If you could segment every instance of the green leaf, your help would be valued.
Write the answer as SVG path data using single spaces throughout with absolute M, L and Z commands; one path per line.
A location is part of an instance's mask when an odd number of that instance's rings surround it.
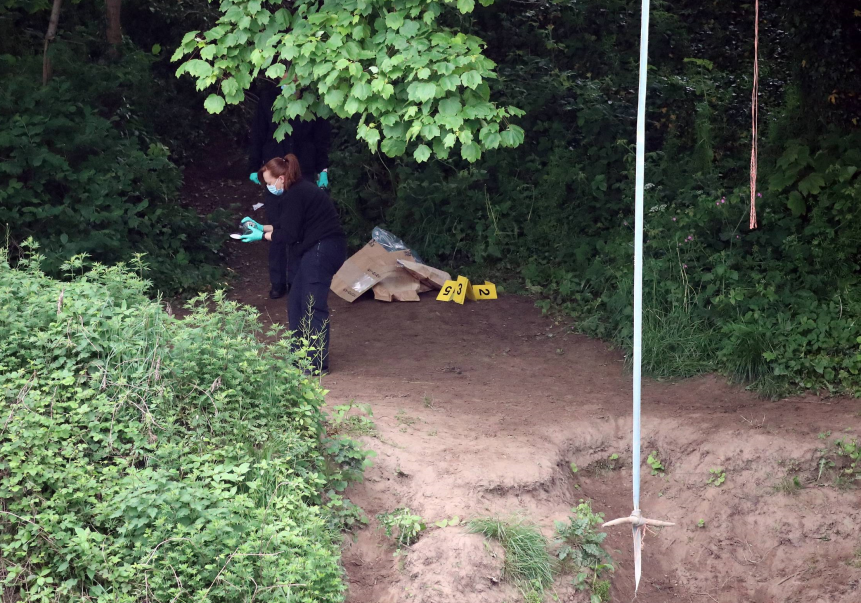
M 390 157 L 398 157 L 403 155 L 406 149 L 406 143 L 403 139 L 387 138 L 382 142 L 381 149 L 384 154 Z
M 205 61 L 198 59 L 194 59 L 186 62 L 186 71 L 191 75 L 195 77 L 202 78 L 209 77 L 212 73 L 212 68 L 210 64 Z
M 351 95 L 358 99 L 363 101 L 367 99 L 372 93 L 371 85 L 366 82 L 359 82 L 354 85 L 351 91 Z
M 418 163 L 422 163 L 426 161 L 430 158 L 431 154 L 431 149 L 427 146 L 422 144 L 417 147 L 414 153 L 414 157 Z
M 404 23 L 404 14 L 401 12 L 390 12 L 386 16 L 385 22 L 387 27 L 393 30 L 399 30 Z
M 474 10 L 475 2 L 474 0 L 458 0 L 457 4 L 458 10 L 462 13 L 470 13 Z
M 364 107 L 364 103 L 355 97 L 351 95 L 344 104 L 344 110 L 349 116 L 362 111 Z
M 438 125 L 434 124 L 424 125 L 421 129 L 421 135 L 427 140 L 432 140 L 440 136 L 440 129 Z
M 481 156 L 481 150 L 478 144 L 474 142 L 470 142 L 470 143 L 462 146 L 461 150 L 461 154 L 464 159 L 469 162 L 473 163 L 478 160 Z
M 161 52 L 162 48 L 160 44 L 154 44 L 152 48 L 151 53 L 154 55 L 159 55 Z
M 437 88 L 434 83 L 426 82 L 414 82 L 408 87 L 407 91 L 410 99 L 419 102 L 425 102 L 434 98 L 436 94 Z
M 520 127 L 512 124 L 509 128 L 501 133 L 501 138 L 503 146 L 511 148 L 518 146 L 524 141 L 525 135 L 524 130 Z
M 449 116 L 456 116 L 461 112 L 463 107 L 458 99 L 453 97 L 449 97 L 439 102 L 439 110 L 442 115 Z
M 482 82 L 482 78 L 478 71 L 472 70 L 461 75 L 461 80 L 464 86 L 474 90 Z
M 457 75 L 451 74 L 442 77 L 439 81 L 439 86 L 445 91 L 455 91 L 462 81 Z
M 266 77 L 277 80 L 283 78 L 286 73 L 286 66 L 282 63 L 278 62 L 268 67 L 265 73 Z
M 443 141 L 440 137 L 433 140 L 433 151 L 437 158 L 444 160 L 448 158 L 450 153 L 450 149 L 445 146 Z
M 794 217 L 798 217 L 806 213 L 806 202 L 800 193 L 796 191 L 792 191 L 789 195 L 787 203 L 788 208 L 790 209 Z
M 216 94 L 210 94 L 206 100 L 204 106 L 207 111 L 212 114 L 217 114 L 221 112 L 224 108 L 225 104 L 225 100 L 220 96 Z
M 815 172 L 810 174 L 799 183 L 798 188 L 801 193 L 805 195 L 811 194 L 815 195 L 818 194 L 825 185 L 825 180 L 821 174 Z
M 375 128 L 368 128 L 368 130 L 364 137 L 368 144 L 371 151 L 375 152 L 377 149 L 379 141 L 381 137 L 379 130 Z
M 334 89 L 329 91 L 325 94 L 324 99 L 326 104 L 333 109 L 338 109 L 343 105 L 346 94 L 342 90 L 338 89 Z
M 416 21 L 408 19 L 404 21 L 403 25 L 399 29 L 399 33 L 407 38 L 411 38 L 415 36 L 418 32 L 420 28 L 420 23 Z
M 482 141 L 486 149 L 491 150 L 498 148 L 501 142 L 501 138 L 500 134 L 494 132 L 487 135 Z
M 217 47 L 214 45 L 207 45 L 200 50 L 200 57 L 203 59 L 208 61 L 213 59 L 216 55 Z

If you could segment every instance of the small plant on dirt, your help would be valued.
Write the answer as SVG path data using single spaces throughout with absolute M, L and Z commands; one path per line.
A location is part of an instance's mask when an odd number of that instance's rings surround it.
M 796 494 L 798 492 L 803 488 L 803 484 L 798 476 L 786 476 L 774 486 L 774 490 L 779 493 L 790 495 Z
M 610 595 L 610 590 L 611 584 L 609 580 L 598 580 L 592 587 L 592 592 L 590 596 L 590 603 L 599 603 L 608 602 L 611 600 Z
M 571 461 L 570 466 L 569 464 L 572 474 L 574 474 L 578 473 L 579 469 L 575 463 Z
M 652 451 L 649 455 L 646 462 L 651 468 L 651 475 L 654 476 L 662 475 L 665 471 L 665 467 L 660 460 L 657 451 Z
M 356 529 L 368 525 L 368 519 L 363 510 L 348 499 L 336 494 L 333 489 L 326 493 L 328 500 L 325 506 L 329 513 L 329 517 L 330 527 L 336 531 L 340 531 L 351 532 Z
M 835 442 L 836 453 L 841 461 L 841 477 L 853 481 L 861 480 L 861 443 L 857 440 L 840 439 Z
M 600 459 L 590 464 L 586 469 L 587 472 L 598 475 L 609 473 L 617 469 L 621 468 L 622 464 L 619 454 L 613 453 L 608 458 Z
M 719 487 L 725 482 L 726 478 L 726 474 L 724 468 L 714 468 L 709 470 L 710 477 L 706 483 L 715 487 Z
M 494 518 L 483 518 L 469 521 L 468 532 L 482 534 L 485 538 L 497 540 L 502 546 L 505 552 L 503 575 L 510 579 L 521 591 L 525 598 L 533 592 L 543 596 L 544 589 L 551 585 L 553 581 L 551 559 L 547 551 L 547 541 L 536 526 L 525 523 L 519 519 L 509 522 Z
M 330 435 L 336 435 L 341 434 L 361 436 L 374 436 L 377 434 L 376 425 L 372 419 L 373 413 L 370 404 L 356 403 L 351 400 L 349 404 L 343 405 L 335 406 L 332 413 L 329 417 L 328 424 L 328 431 Z M 359 412 L 355 414 L 350 413 L 355 410 Z
M 396 556 L 400 554 L 402 549 L 411 545 L 418 540 L 420 533 L 426 529 L 426 525 L 421 516 L 415 514 L 407 507 L 402 507 L 388 513 L 382 513 L 377 515 L 378 520 L 387 537 L 394 539 L 397 546 Z
M 395 418 L 398 423 L 399 424 L 404 427 L 410 427 L 417 423 L 418 419 L 415 418 L 408 415 L 404 409 L 402 409 L 396 414 Z
M 445 528 L 451 526 L 458 526 L 461 522 L 459 516 L 455 516 L 450 519 L 447 518 L 436 522 L 435 521 L 434 525 L 440 528 Z
M 704 519 L 699 519 L 699 520 L 697 523 L 697 527 L 703 529 L 704 529 L 706 524 Z
M 347 437 L 323 437 L 321 441 L 330 466 L 329 475 L 330 483 L 336 492 L 341 492 L 351 483 L 362 482 L 364 471 L 374 464 L 371 459 L 377 455 L 374 451 L 364 449 L 360 443 Z
M 831 436 L 831 432 L 830 430 L 826 432 L 822 432 L 817 435 L 820 440 L 824 440 Z
M 436 408 L 434 404 L 433 398 L 427 395 L 426 394 L 423 398 L 423 403 L 424 407 L 430 409 L 434 409 Z
M 523 592 L 525 603 L 543 603 L 544 597 L 543 588 L 540 588 L 540 585 L 534 585 L 530 590 L 526 590 Z
M 825 450 L 821 450 L 818 452 L 822 455 L 818 463 L 818 469 L 817 482 L 820 482 L 824 473 L 829 469 L 834 467 L 834 462 L 826 457 L 827 451 Z
M 571 510 L 575 515 L 569 518 L 568 523 L 555 521 L 556 537 L 555 542 L 559 547 L 556 554 L 562 568 L 572 567 L 577 573 L 573 581 L 574 586 L 579 590 L 588 590 L 591 594 L 591 603 L 598 603 L 608 600 L 609 582 L 600 579 L 605 571 L 613 571 L 612 558 L 601 546 L 607 535 L 595 531 L 595 527 L 603 522 L 603 514 L 593 512 L 589 502 L 581 500 L 577 507 Z
M 861 479 L 861 443 L 856 439 L 837 439 L 833 447 L 818 449 L 818 453 L 820 457 L 818 462 L 819 470 L 816 482 L 821 482 L 824 474 L 834 468 L 834 483 L 839 487 L 848 487 Z

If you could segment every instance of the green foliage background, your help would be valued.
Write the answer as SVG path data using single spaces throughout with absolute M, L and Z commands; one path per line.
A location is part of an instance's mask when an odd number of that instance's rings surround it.
M 844 3 L 786 3 L 765 9 L 761 25 L 761 113 L 759 230 L 747 229 L 753 8 L 722 1 L 706 7 L 694 2 L 653 3 L 647 135 L 645 358 L 654 377 L 687 376 L 717 369 L 773 395 L 796 387 L 857 394 L 861 388 L 858 337 L 859 186 L 859 75 L 850 56 L 861 48 L 861 19 Z M 524 145 L 488 154 L 471 167 L 461 161 L 435 161 L 424 167 L 370 155 L 352 141 L 352 130 L 346 126 L 338 143 L 333 184 L 358 246 L 374 225 L 383 224 L 414 246 L 427 261 L 506 282 L 508 288 L 535 294 L 544 310 L 561 309 L 577 318 L 580 330 L 631 347 L 633 246 L 633 171 L 639 3 L 623 0 L 500 2 L 460 25 L 483 36 L 499 76 L 490 93 L 501 102 L 523 108 Z
M 126 36 L 120 55 L 111 56 L 104 38 L 104 3 L 83 1 L 66 5 L 61 13 L 59 35 L 49 50 L 54 74 L 47 86 L 41 86 L 42 42 L 50 7 L 38 3 L 0 8 L 0 120 L 0 221 L 14 253 L 29 235 L 39 240 L 49 274 L 58 275 L 60 265 L 74 254 L 87 253 L 92 260 L 110 263 L 130 260 L 135 253 L 147 253 L 148 275 L 157 291 L 194 294 L 223 280 L 219 248 L 225 236 L 225 211 L 203 219 L 179 204 L 183 164 L 188 164 L 208 141 L 208 134 L 217 126 L 230 132 L 231 116 L 211 120 L 199 106 L 193 88 L 175 80 L 161 46 L 182 35 L 176 23 L 207 20 L 206 2 L 162 6 L 165 11 L 156 18 L 145 3 L 127 3 L 125 9 Z

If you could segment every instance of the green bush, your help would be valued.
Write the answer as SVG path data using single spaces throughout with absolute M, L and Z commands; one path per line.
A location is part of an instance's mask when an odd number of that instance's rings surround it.
M 4 253 L 0 260 L 0 577 L 7 596 L 29 602 L 97 600 L 106 602 L 161 601 L 343 601 L 345 591 L 339 559 L 338 516 L 355 515 L 346 500 L 320 494 L 330 487 L 332 473 L 319 441 L 323 431 L 322 390 L 302 373 L 309 360 L 284 339 L 265 347 L 256 340 L 259 330 L 257 312 L 225 300 L 223 294 L 192 300 L 189 314 L 181 321 L 145 296 L 146 282 L 123 266 L 83 269 L 80 257 L 65 265 L 68 282 L 53 280 L 38 270 L 40 257 L 25 258 L 12 270 Z

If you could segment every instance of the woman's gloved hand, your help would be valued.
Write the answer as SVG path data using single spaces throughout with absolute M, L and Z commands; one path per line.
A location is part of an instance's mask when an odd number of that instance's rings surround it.
M 263 226 L 254 220 L 249 217 L 245 217 L 240 221 L 240 226 L 244 228 L 246 226 L 254 230 L 258 230 L 262 232 L 264 231 Z
M 256 184 L 260 185 L 260 181 L 257 172 L 252 172 L 249 177 L 249 180 Z
M 318 179 L 317 186 L 321 188 L 328 188 L 329 184 L 328 175 L 326 171 L 320 173 Z
M 264 236 L 264 232 L 261 230 L 253 229 L 246 234 L 242 235 L 240 238 L 241 241 L 246 243 L 250 242 L 254 242 L 262 240 Z

